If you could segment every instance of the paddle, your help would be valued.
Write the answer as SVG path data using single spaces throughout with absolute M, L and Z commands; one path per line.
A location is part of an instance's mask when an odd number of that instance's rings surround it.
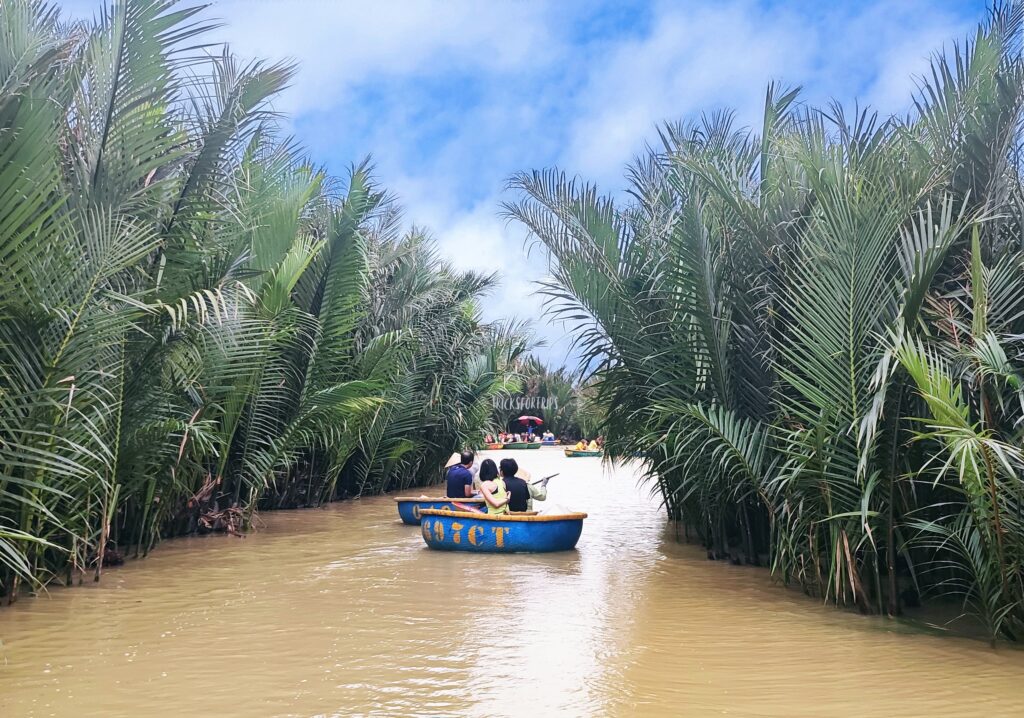
M 554 474 L 550 475 L 541 479 L 531 482 L 531 485 L 545 483 L 551 479 L 559 475 L 559 472 Z

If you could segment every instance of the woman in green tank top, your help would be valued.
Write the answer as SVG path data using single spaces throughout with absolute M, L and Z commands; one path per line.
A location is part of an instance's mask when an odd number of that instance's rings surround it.
M 488 501 L 488 513 L 498 515 L 506 514 L 510 512 L 509 507 L 510 496 L 503 478 L 499 477 L 492 482 L 496 488 L 492 492 L 492 496 L 496 503 L 493 505 Z
M 509 503 L 510 497 L 503 478 L 498 475 L 497 468 L 492 460 L 485 460 L 481 466 L 480 475 L 480 489 L 486 504 L 488 514 L 500 515 L 509 513 Z

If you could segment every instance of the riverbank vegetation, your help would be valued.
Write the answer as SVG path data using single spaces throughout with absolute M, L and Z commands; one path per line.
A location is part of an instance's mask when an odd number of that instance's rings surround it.
M 661 127 L 661 144 L 629 167 L 627 201 L 600 195 L 595 187 L 553 170 L 519 174 L 510 183 L 519 194 L 505 212 L 528 227 L 555 260 L 545 291 L 555 315 L 592 318 L 574 337 L 605 414 L 606 455 L 613 458 L 643 452 L 670 514 L 700 536 L 713 556 L 768 563 L 776 576 L 830 602 L 855 604 L 864 612 L 900 613 L 902 599 L 952 595 L 996 637 L 1024 639 L 1024 253 L 1024 189 L 1021 172 L 1024 83 L 1021 5 L 1004 3 L 970 39 L 936 55 L 907 116 L 880 118 L 866 110 L 802 105 L 798 90 L 769 85 L 759 127 L 749 132 L 727 111 Z
M 511 366 L 528 345 L 520 328 L 483 324 L 476 308 L 492 277 L 457 271 L 439 257 L 432 240 L 420 230 L 404 231 L 397 201 L 375 184 L 370 166 L 358 164 L 343 181 L 326 175 L 280 132 L 269 101 L 288 84 L 294 68 L 286 64 L 242 63 L 220 46 L 207 45 L 210 27 L 196 13 L 169 0 L 120 1 L 88 23 L 65 23 L 52 7 L 29 0 L 5 0 L 0 6 L 0 452 L 0 596 L 14 597 L 20 583 L 41 584 L 95 570 L 124 550 L 143 555 L 160 536 L 206 529 L 240 530 L 257 508 L 305 506 L 432 481 L 453 448 L 479 440 L 495 394 L 516 386 Z
M 576 439 L 582 437 L 596 437 L 599 432 L 601 416 L 600 407 L 592 401 L 593 390 L 587 385 L 578 384 L 570 371 L 564 368 L 551 369 L 533 355 L 525 355 L 516 362 L 514 374 L 519 384 L 510 382 L 508 388 L 511 392 L 505 399 L 495 402 L 491 423 L 498 430 L 520 431 L 526 428 L 516 420 L 519 415 L 528 415 L 540 417 L 545 423 L 537 431 L 549 430 L 559 437 L 563 435 Z

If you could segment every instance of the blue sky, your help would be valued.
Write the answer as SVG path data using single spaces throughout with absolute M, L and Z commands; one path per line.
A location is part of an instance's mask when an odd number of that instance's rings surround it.
M 460 267 L 499 271 L 502 281 L 484 311 L 489 318 L 505 315 L 537 316 L 537 331 L 550 345 L 537 352 L 554 365 L 565 362 L 568 348 L 562 327 L 546 325 L 531 283 L 545 273 L 542 257 L 525 257 L 524 232 L 497 216 L 506 178 L 515 171 L 558 166 L 615 194 L 623 189 L 623 166 L 654 137 L 657 123 L 723 107 L 734 108 L 743 122 L 755 123 L 768 81 L 804 86 L 803 100 L 816 105 L 832 98 L 874 106 L 884 113 L 907 112 L 915 77 L 926 71 L 929 54 L 966 36 L 984 16 L 986 4 L 979 0 L 839 0 L 833 3 L 690 0 L 648 2 L 485 0 L 218 0 L 205 12 L 227 23 L 215 33 L 243 57 L 292 58 L 300 63 L 299 76 L 275 106 L 291 116 L 288 128 L 316 160 L 336 175 L 367 154 L 373 154 L 379 179 L 402 198 L 408 222 L 430 228 L 447 256 Z M 64 3 L 72 13 L 90 15 L 99 4 L 86 0 L 68 0 Z

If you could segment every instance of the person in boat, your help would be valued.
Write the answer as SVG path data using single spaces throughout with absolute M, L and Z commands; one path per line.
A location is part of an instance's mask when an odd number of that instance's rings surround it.
M 487 505 L 488 514 L 505 514 L 511 512 L 522 512 L 530 510 L 532 499 L 543 500 L 547 497 L 546 482 L 535 485 L 529 484 L 526 480 L 516 475 L 519 469 L 517 462 L 513 459 L 507 458 L 500 461 L 500 476 L 488 481 L 481 481 L 481 492 Z
M 529 485 L 526 480 L 517 476 L 519 467 L 515 459 L 507 458 L 500 461 L 499 469 L 509 496 L 509 510 L 515 512 L 523 512 L 529 510 L 530 498 L 531 500 Z
M 485 459 L 480 465 L 479 471 L 474 482 L 474 495 L 482 495 L 481 486 L 483 482 L 490 482 L 497 478 L 499 474 L 496 463 L 491 459 Z
M 550 477 L 537 481 L 533 481 L 531 475 L 526 471 L 520 468 L 516 472 L 516 478 L 525 482 L 528 490 L 527 511 L 534 511 L 533 500 L 544 501 L 547 499 L 547 485 Z
M 487 433 L 489 434 L 486 434 L 484 440 L 486 444 L 491 444 L 495 443 L 493 438 L 491 434 Z
M 449 467 L 446 477 L 447 490 L 445 495 L 449 498 L 468 498 L 472 496 L 473 490 L 473 466 L 475 457 L 472 451 L 463 451 L 460 456 L 459 463 Z
M 585 439 L 581 438 L 573 448 L 578 451 L 583 451 L 587 450 L 587 443 Z
M 601 448 L 598 444 L 596 440 L 591 440 L 588 445 L 587 448 L 588 451 L 597 451 Z
M 510 512 L 511 494 L 508 490 L 504 475 L 507 459 L 502 459 L 501 464 L 502 473 L 492 479 L 480 482 L 481 493 L 484 499 L 488 514 L 495 515 L 502 515 Z M 511 472 L 514 476 L 515 471 Z

